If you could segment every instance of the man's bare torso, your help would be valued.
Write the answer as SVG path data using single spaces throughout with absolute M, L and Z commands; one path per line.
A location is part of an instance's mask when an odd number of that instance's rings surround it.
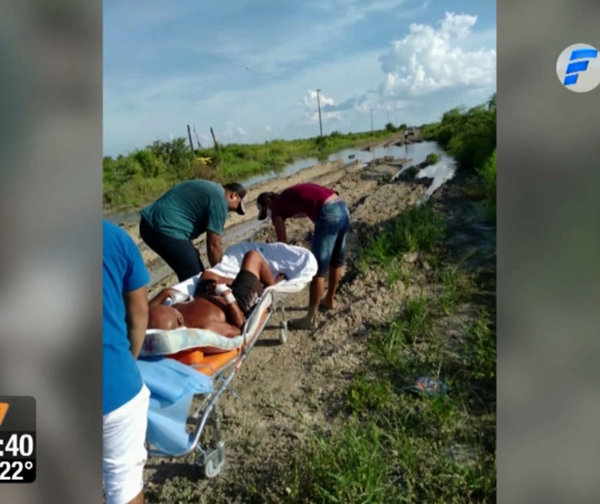
M 206 325 L 212 322 L 225 322 L 226 318 L 224 310 L 225 304 L 222 300 L 214 296 L 208 297 L 196 297 L 191 302 L 183 303 L 178 303 L 172 306 L 180 311 L 184 318 L 186 327 L 203 328 L 207 328 Z

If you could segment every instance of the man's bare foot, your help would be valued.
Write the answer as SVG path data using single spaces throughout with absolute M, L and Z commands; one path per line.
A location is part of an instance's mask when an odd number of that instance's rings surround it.
M 324 299 L 320 302 L 319 307 L 322 310 L 334 310 L 335 308 L 335 303 L 329 303 Z
M 289 321 L 288 327 L 292 329 L 299 329 L 308 330 L 315 329 L 317 326 L 316 316 L 312 318 L 308 316 L 300 318 Z

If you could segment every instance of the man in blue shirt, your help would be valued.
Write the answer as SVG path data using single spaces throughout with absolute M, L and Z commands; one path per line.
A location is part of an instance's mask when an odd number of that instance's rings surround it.
M 103 221 L 103 475 L 107 504 L 143 504 L 143 469 L 147 456 L 144 443 L 146 434 L 149 393 L 143 382 L 135 361 L 142 347 L 148 322 L 147 286 L 150 278 L 139 251 L 133 241 L 126 232 L 108 221 Z
M 232 183 L 224 185 L 209 181 L 197 179 L 183 182 L 175 186 L 165 193 L 157 200 L 141 211 L 140 236 L 148 246 L 164 259 L 182 281 L 200 273 L 204 268 L 197 249 L 192 245 L 192 240 L 206 232 L 206 251 L 211 267 L 221 261 L 222 257 L 221 237 L 228 212 L 235 211 L 241 215 L 245 214 L 246 189 L 240 183 Z

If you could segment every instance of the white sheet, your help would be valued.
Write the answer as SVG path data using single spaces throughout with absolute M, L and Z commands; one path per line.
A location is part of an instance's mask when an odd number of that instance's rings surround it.
M 222 261 L 209 270 L 226 277 L 234 278 L 240 270 L 244 254 L 250 250 L 258 250 L 265 259 L 275 277 L 279 273 L 285 274 L 288 279 L 268 289 L 284 293 L 291 293 L 300 291 L 310 282 L 317 271 L 317 262 L 311 251 L 302 247 L 279 243 L 253 242 L 245 241 L 229 247 L 225 250 Z M 192 296 L 199 279 L 199 274 L 175 285 L 174 288 Z
M 167 330 L 147 329 L 145 339 L 140 354 L 141 357 L 157 356 L 173 354 L 180 351 L 209 346 L 219 348 L 225 351 L 232 350 L 243 344 L 244 340 L 241 335 L 233 338 L 224 337 L 212 331 L 204 329 L 188 328 L 183 327 L 171 330 Z

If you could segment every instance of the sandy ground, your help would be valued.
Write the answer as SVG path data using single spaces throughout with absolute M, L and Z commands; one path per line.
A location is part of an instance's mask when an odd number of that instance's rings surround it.
M 389 288 L 378 272 L 369 272 L 366 278 L 359 275 L 352 264 L 360 237 L 377 232 L 382 223 L 416 203 L 426 190 L 425 183 L 417 181 L 388 182 L 402 164 L 401 160 L 385 159 L 361 169 L 359 163 L 318 165 L 287 177 L 262 183 L 249 191 L 248 215 L 229 216 L 225 239 L 227 244 L 227 235 L 264 241 L 275 241 L 275 233 L 270 225 L 249 229 L 246 237 L 233 232 L 239 225 L 256 219 L 255 199 L 260 192 L 268 190 L 278 191 L 294 183 L 310 181 L 336 188 L 351 211 L 351 229 L 347 247 L 347 265 L 341 281 L 335 310 L 321 314 L 318 329 L 311 331 L 290 331 L 286 344 L 279 344 L 279 324 L 281 313 L 275 313 L 232 384 L 235 394 L 225 393 L 219 403 L 222 421 L 221 430 L 226 443 L 226 463 L 220 475 L 213 479 L 202 479 L 191 455 L 183 459 L 149 459 L 145 473 L 148 502 L 249 502 L 238 489 L 262 487 L 266 501 L 270 492 L 281 495 L 280 491 L 268 487 L 277 484 L 275 475 L 285 466 L 289 454 L 298 448 L 309 433 L 330 429 L 338 420 L 334 416 L 341 405 L 336 393 L 345 389 L 353 376 L 364 364 L 364 338 L 369 324 L 389 318 L 401 312 L 406 296 L 420 294 L 428 284 L 428 267 L 419 257 L 407 256 L 404 262 L 415 270 L 407 284 L 399 280 Z M 287 221 L 288 239 L 308 248 L 313 225 L 307 218 Z M 308 299 L 308 288 L 286 302 L 286 319 L 303 315 Z M 433 194 L 439 208 L 449 205 L 448 198 L 461 199 L 461 190 L 443 188 Z M 150 268 L 163 268 L 162 261 L 146 248 L 141 247 Z M 153 291 L 177 282 L 172 273 L 154 286 Z M 493 243 L 484 262 L 494 261 Z M 131 228 L 131 234 L 139 241 L 136 228 Z

